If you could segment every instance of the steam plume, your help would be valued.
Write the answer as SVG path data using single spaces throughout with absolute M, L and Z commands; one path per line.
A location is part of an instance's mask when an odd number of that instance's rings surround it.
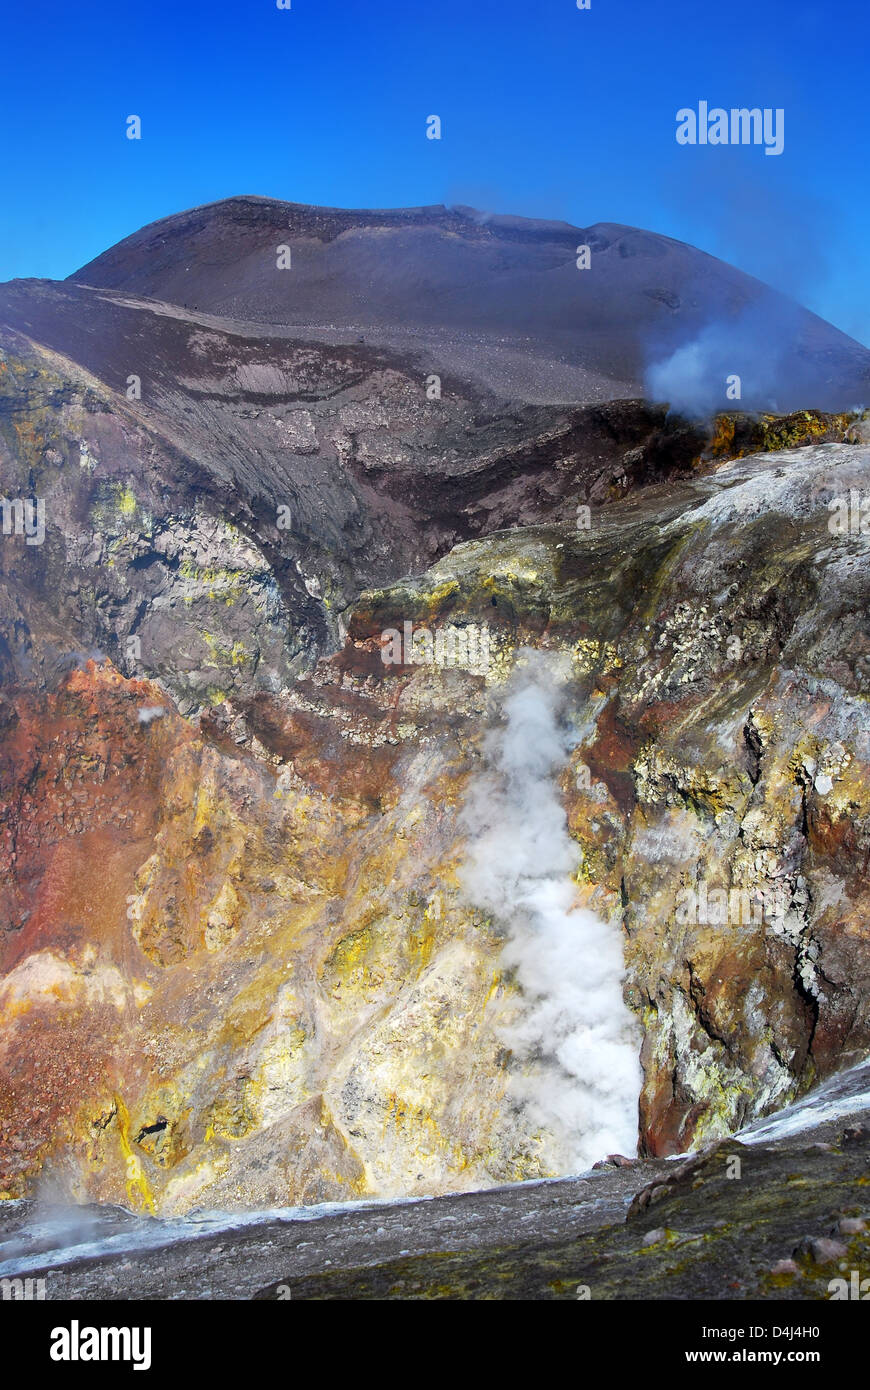
M 504 725 L 488 733 L 484 746 L 488 770 L 471 789 L 462 817 L 473 840 L 460 878 L 467 899 L 491 912 L 507 934 L 501 964 L 513 972 L 519 994 L 505 1002 L 498 1029 L 516 1062 L 508 1093 L 521 1117 L 545 1137 L 554 1170 L 581 1171 L 608 1151 L 636 1152 L 640 1074 L 635 1023 L 622 998 L 623 959 L 620 930 L 574 904 L 575 892 L 571 879 L 581 857 L 568 832 L 565 812 L 553 778 L 566 759 L 573 738 L 561 719 L 564 707 L 564 673 L 554 658 L 524 651 L 503 705 Z
M 712 315 L 706 325 L 687 341 L 650 344 L 645 386 L 649 399 L 669 402 L 672 410 L 693 419 L 710 419 L 720 411 L 785 411 L 813 407 L 821 409 L 844 408 L 843 391 L 836 386 L 837 377 L 850 378 L 849 341 L 843 338 L 842 356 L 835 361 L 832 354 L 824 371 L 812 353 L 812 341 L 798 305 L 769 291 L 736 315 Z M 739 378 L 739 394 L 734 394 L 734 380 Z

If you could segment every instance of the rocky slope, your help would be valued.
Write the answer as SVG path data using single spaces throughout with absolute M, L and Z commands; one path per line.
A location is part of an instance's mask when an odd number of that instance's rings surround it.
M 0 457 L 6 497 L 42 496 L 50 523 L 44 546 L 15 549 L 10 588 L 24 584 L 7 661 L 26 674 L 73 649 L 105 651 L 124 671 L 159 674 L 188 713 L 223 690 L 280 688 L 322 651 L 335 649 L 345 632 L 349 608 L 363 587 L 422 570 L 459 540 L 562 513 L 567 503 L 615 497 L 634 484 L 688 469 L 703 447 L 704 435 L 639 402 L 616 401 L 595 407 L 505 406 L 461 381 L 444 378 L 442 398 L 428 401 L 425 377 L 395 355 L 362 347 L 238 337 L 224 324 L 207 329 L 165 307 L 51 285 L 0 288 L 0 375 Z M 36 602 L 50 606 L 45 622 L 29 622 L 24 608 Z M 39 646 L 39 628 L 58 624 L 65 638 Z M 138 371 L 142 397 L 128 402 L 124 382 Z
M 869 482 L 865 447 L 833 444 L 722 465 L 715 477 L 611 507 L 587 533 L 569 524 L 509 531 L 455 549 L 423 578 L 364 597 L 342 650 L 282 693 L 221 702 L 194 727 L 156 687 L 89 660 L 53 689 L 4 699 L 4 1164 L 8 1193 L 23 1193 L 29 1175 L 47 1163 L 81 1195 L 182 1211 L 193 1205 L 259 1204 L 446 1190 L 537 1175 L 539 1137 L 518 1133 L 499 1105 L 509 1068 L 492 1021 L 492 997 L 511 985 L 498 971 L 499 925 L 467 907 L 455 885 L 464 839 L 457 815 L 516 649 L 531 645 L 567 652 L 572 662 L 571 705 L 579 741 L 562 783 L 571 829 L 584 854 L 578 899 L 625 926 L 626 997 L 644 1025 L 641 1139 L 648 1153 L 677 1152 L 777 1106 L 869 1043 L 864 884 L 868 747 L 862 539 L 831 538 L 826 497 Z M 491 659 L 483 672 L 431 665 L 384 665 L 381 633 L 408 622 L 437 630 L 487 624 Z M 679 921 L 678 894 L 704 885 L 752 897 L 734 921 Z M 757 922 L 756 893 L 780 893 Z
M 395 348 L 197 315 L 141 295 L 139 275 L 118 288 L 22 281 L 0 289 L 0 461 L 4 497 L 45 502 L 43 539 L 10 523 L 0 540 L 0 1194 L 12 1199 L 43 1191 L 160 1213 L 456 1192 L 554 1172 L 546 1124 L 511 1098 L 521 1062 L 504 1043 L 504 1010 L 522 1008 L 522 990 L 504 962 L 505 925 L 461 886 L 471 845 L 465 810 L 502 723 L 512 673 L 535 648 L 562 673 L 568 744 L 558 790 L 579 857 L 575 900 L 624 935 L 625 998 L 642 1036 L 639 1146 L 654 1158 L 713 1141 L 778 1108 L 870 1047 L 865 861 L 870 850 L 867 600 L 862 526 L 833 530 L 831 504 L 870 494 L 866 422 L 851 416 L 721 417 L 711 432 L 635 399 L 581 404 L 510 403 L 458 368 L 430 399 L 423 361 Z
M 650 367 L 714 328 L 724 346 L 724 371 L 745 372 L 745 404 L 765 408 L 771 387 L 779 408 L 845 409 L 867 400 L 870 368 L 867 350 L 761 283 L 686 244 L 636 228 L 604 222 L 588 228 L 441 206 L 390 211 L 315 208 L 263 198 L 239 197 L 171 216 L 138 231 L 74 273 L 74 283 L 170 302 L 189 310 L 268 325 L 316 327 L 385 347 L 418 354 L 426 370 L 464 376 L 510 400 L 593 402 L 640 395 Z M 756 337 L 764 343 L 761 353 L 750 349 Z
M 21 1199 L 0 1208 L 0 1278 L 43 1280 L 46 1300 L 212 1300 L 407 1299 L 623 1301 L 640 1299 L 846 1301 L 865 1295 L 870 1219 L 866 1198 L 869 1150 L 867 1066 L 846 1072 L 772 1123 L 709 1146 L 687 1160 L 641 1159 L 602 1164 L 580 1178 L 521 1184 L 419 1201 L 367 1202 L 239 1215 L 201 1211 L 175 1221 L 134 1214 L 117 1207 L 53 1207 Z

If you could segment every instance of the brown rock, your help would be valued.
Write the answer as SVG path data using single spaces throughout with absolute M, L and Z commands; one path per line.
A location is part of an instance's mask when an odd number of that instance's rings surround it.
M 859 1218 L 841 1218 L 832 1229 L 832 1235 L 840 1234 L 849 1236 L 866 1233 L 868 1230 L 868 1225 L 866 1220 Z
M 655 1228 L 645 1234 L 642 1240 L 642 1246 L 646 1247 L 657 1244 L 667 1239 L 668 1232 L 666 1228 Z

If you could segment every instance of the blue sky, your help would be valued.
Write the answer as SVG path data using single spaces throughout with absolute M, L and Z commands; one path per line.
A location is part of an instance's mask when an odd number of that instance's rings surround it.
M 287 12 L 270 0 L 140 0 L 132 4 L 42 2 L 7 6 L 2 25 L 0 104 L 0 279 L 29 275 L 62 277 L 141 225 L 187 207 L 242 192 L 351 208 L 462 202 L 493 211 L 564 219 L 583 226 L 602 220 L 638 225 L 690 242 L 776 284 L 865 343 L 870 343 L 870 249 L 866 65 L 870 20 L 865 0 L 592 0 L 589 12 L 566 0 L 296 0 Z M 782 107 L 785 111 L 785 152 L 770 158 L 758 147 L 678 147 L 675 112 L 701 100 L 723 106 Z M 443 119 L 442 141 L 425 139 L 425 119 L 434 113 Z M 129 114 L 142 117 L 142 140 L 125 139 Z

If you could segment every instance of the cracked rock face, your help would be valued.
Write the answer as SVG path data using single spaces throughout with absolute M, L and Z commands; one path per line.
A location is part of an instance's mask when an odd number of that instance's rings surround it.
M 342 649 L 282 691 L 233 696 L 191 722 L 160 687 L 92 659 L 48 689 L 7 693 L 3 703 L 3 1183 L 16 1196 L 44 1169 L 81 1196 L 167 1210 L 455 1190 L 541 1174 L 540 1135 L 519 1132 L 502 1105 L 511 1065 L 493 1022 L 493 999 L 513 987 L 499 967 L 499 925 L 466 905 L 455 878 L 464 850 L 460 807 L 518 647 L 536 645 L 570 658 L 569 706 L 578 741 L 561 781 L 571 832 L 583 852 L 577 899 L 625 928 L 626 999 L 644 1026 L 640 1140 L 647 1153 L 676 1153 L 779 1106 L 870 1043 L 863 867 L 868 841 L 864 537 L 832 535 L 828 500 L 870 481 L 870 450 L 830 444 L 722 464 L 715 475 L 628 497 L 583 531 L 568 523 L 509 531 L 457 547 L 421 578 L 362 595 Z M 381 634 L 404 618 L 418 626 L 487 624 L 493 657 L 482 675 L 450 663 L 384 664 Z
M 572 409 L 508 407 L 460 383 L 428 402 L 424 377 L 385 352 L 206 333 L 167 307 L 54 286 L 36 291 L 0 290 L 0 462 L 6 497 L 40 499 L 47 530 L 42 545 L 14 542 L 0 552 L 4 633 L 0 659 L 6 678 L 50 683 L 71 653 L 105 654 L 126 674 L 159 677 L 187 714 L 236 694 L 283 690 L 321 654 L 340 647 L 359 590 L 420 571 L 459 541 L 553 516 L 691 468 L 703 449 L 703 433 L 667 419 L 664 409 L 626 401 Z M 142 400 L 126 400 L 127 366 L 144 353 L 152 375 L 141 377 Z M 266 391 L 256 364 L 286 358 L 287 372 Z M 4 319 L 37 334 L 50 350 L 2 326 Z M 78 351 L 84 369 L 72 366 L 60 353 Z M 92 330 L 80 348 L 82 319 Z

